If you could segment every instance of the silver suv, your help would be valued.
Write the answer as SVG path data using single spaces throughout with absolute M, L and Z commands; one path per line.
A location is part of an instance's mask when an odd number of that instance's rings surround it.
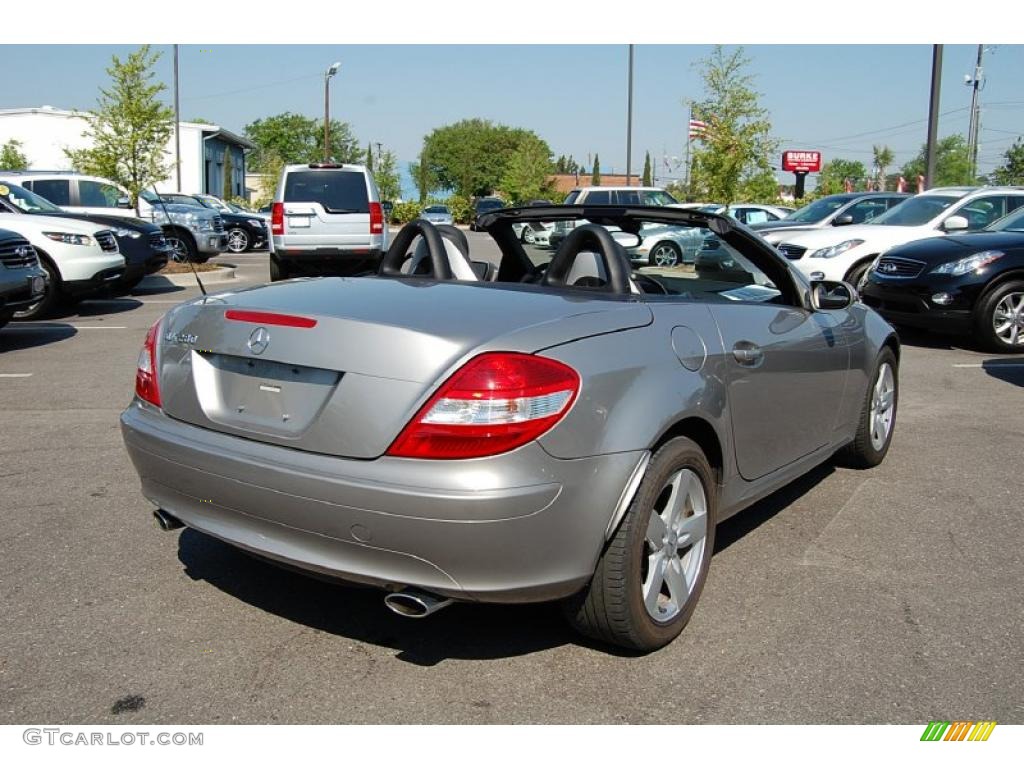
M 378 191 L 371 172 L 363 165 L 318 163 L 286 166 L 279 181 L 271 213 L 272 250 L 270 268 L 272 280 L 282 280 L 297 274 L 309 273 L 349 275 L 376 269 L 387 242 L 387 228 Z

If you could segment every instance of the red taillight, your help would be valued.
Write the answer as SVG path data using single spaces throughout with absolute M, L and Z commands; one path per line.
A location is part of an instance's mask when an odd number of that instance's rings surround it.
M 284 206 L 282 202 L 275 202 L 272 204 L 271 217 L 271 228 L 272 234 L 279 235 L 284 235 Z
M 565 364 L 546 358 L 521 353 L 485 353 L 471 360 L 447 380 L 400 434 L 387 453 L 392 456 L 431 459 L 461 459 L 495 455 L 512 450 L 538 438 L 556 424 L 567 412 L 578 394 L 580 383 L 579 374 Z
M 246 322 L 263 325 L 273 325 L 300 328 L 314 328 L 317 324 L 317 319 L 267 312 L 240 310 L 227 310 L 224 314 L 226 320 Z
M 158 407 L 162 406 L 158 380 L 158 372 L 156 360 L 156 348 L 159 336 L 159 327 L 161 322 L 159 319 L 147 332 L 142 350 L 140 352 L 137 366 L 135 390 L 138 397 Z
M 369 202 L 370 226 L 370 230 L 371 234 L 383 234 L 383 214 L 381 204 L 377 202 Z

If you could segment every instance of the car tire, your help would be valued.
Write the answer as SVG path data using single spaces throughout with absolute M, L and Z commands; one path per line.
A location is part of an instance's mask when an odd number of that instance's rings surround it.
M 899 395 L 898 364 L 894 352 L 887 347 L 882 350 L 873 368 L 858 421 L 857 431 L 853 441 L 845 446 L 837 456 L 839 463 L 852 468 L 864 469 L 876 466 L 882 462 L 888 452 L 895 428 Z
M 859 291 L 860 290 L 859 283 L 866 274 L 874 260 L 874 257 L 872 257 L 853 265 L 844 277 L 844 281 L 851 285 Z
M 988 350 L 1001 353 L 1017 353 L 1024 352 L 1024 281 L 1015 280 L 1000 284 L 985 294 L 976 306 L 974 314 L 974 323 L 979 339 Z
M 679 266 L 682 262 L 682 253 L 680 248 L 673 243 L 666 241 L 658 243 L 652 247 L 649 253 L 648 261 L 650 266 L 671 267 Z
M 190 236 L 179 232 L 174 232 L 164 235 L 170 249 L 169 257 L 172 262 L 185 263 L 189 262 L 198 263 L 198 253 L 194 242 Z
M 231 252 L 236 254 L 243 253 L 250 249 L 252 242 L 247 232 L 242 227 L 235 227 L 230 229 L 227 235 L 227 249 Z
M 530 245 L 534 244 L 536 240 L 536 233 L 530 225 L 524 225 L 524 226 L 520 235 L 520 242 Z
M 592 581 L 583 591 L 563 601 L 563 612 L 568 620 L 581 634 L 615 645 L 646 652 L 660 648 L 675 639 L 690 620 L 703 588 L 713 552 L 717 514 L 717 486 L 714 473 L 701 448 L 689 438 L 679 437 L 666 442 L 652 457 L 639 487 L 616 532 L 599 559 Z
M 47 286 L 43 298 L 38 302 L 14 313 L 14 318 L 28 321 L 44 319 L 56 313 L 58 309 L 69 304 L 70 300 L 64 292 L 63 285 L 58 272 L 54 265 L 47 259 L 40 258 L 40 265 L 47 273 Z
M 291 276 L 288 266 L 279 261 L 274 255 L 271 255 L 270 260 L 270 280 L 273 282 L 289 279 Z

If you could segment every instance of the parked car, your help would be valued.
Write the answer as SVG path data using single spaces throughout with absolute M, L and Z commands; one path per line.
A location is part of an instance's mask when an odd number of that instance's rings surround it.
M 473 208 L 470 226 L 470 231 L 480 231 L 476 220 L 485 213 L 491 212 L 505 207 L 505 202 L 498 198 L 490 197 L 484 197 L 476 200 L 473 204 Z
M 25 172 L 4 172 L 4 176 L 52 203 L 68 213 L 128 217 L 136 217 L 128 191 L 106 179 L 69 172 Z M 205 210 L 197 213 L 193 207 L 171 205 L 163 206 L 153 192 L 146 190 L 140 194 L 138 216 L 162 227 L 176 260 L 203 262 L 225 250 L 227 242 L 222 220 L 216 212 Z
M 941 332 L 971 335 L 987 349 L 1002 352 L 1024 352 L 1024 206 L 979 232 L 918 240 L 889 250 L 875 261 L 859 287 L 864 303 L 874 308 L 892 323 Z
M 421 213 L 421 217 L 435 225 L 454 225 L 454 220 L 450 209 L 445 205 L 438 204 L 425 207 Z
M 741 223 L 750 226 L 758 224 L 781 221 L 788 215 L 788 211 L 776 206 L 745 203 L 737 203 L 726 206 L 714 204 L 702 206 L 698 210 L 730 216 Z
M 117 240 L 113 231 L 88 222 L 65 218 L 0 211 L 0 228 L 15 232 L 32 245 L 47 276 L 44 294 L 39 300 L 17 311 L 14 317 L 33 320 L 48 316 L 63 305 L 104 291 L 121 278 L 125 270 L 125 260 L 118 250 Z M 0 195 L 9 191 L 6 185 L 0 184 Z
M 135 398 L 120 417 L 125 445 L 163 529 L 185 525 L 287 566 L 385 589 L 385 604 L 400 616 L 423 617 L 454 601 L 513 603 L 561 600 L 569 621 L 587 636 L 647 652 L 677 637 L 696 607 L 711 563 L 718 523 L 839 453 L 851 466 L 871 467 L 885 459 L 897 412 L 899 343 L 892 328 L 842 283 L 810 283 L 771 247 L 729 218 L 662 207 L 644 212 L 570 207 L 498 210 L 478 221 L 500 253 L 499 266 L 473 259 L 469 241 L 456 229 L 412 221 L 396 236 L 374 276 L 293 281 L 208 296 L 175 307 L 149 330 L 139 359 Z M 632 274 L 623 249 L 642 229 L 657 225 L 716 230 L 756 274 L 750 284 Z M 592 223 L 576 228 L 556 254 L 526 249 L 511 234 L 519 220 L 577 220 L 584 211 Z
M 10 321 L 16 312 L 39 302 L 43 299 L 46 291 L 46 273 L 42 268 L 34 250 L 28 240 L 18 233 L 8 230 L 0 229 L 0 329 Z
M 835 194 L 823 197 L 808 204 L 779 220 L 748 224 L 767 241 L 774 244 L 798 232 L 857 224 L 869 222 L 910 197 L 908 193 L 888 192 L 859 192 Z
M 237 213 L 219 199 L 211 195 L 188 195 L 176 193 L 160 193 L 160 197 L 167 202 L 177 204 L 198 206 L 217 211 L 223 222 L 227 237 L 226 248 L 233 253 L 240 253 L 265 247 L 268 241 L 268 232 L 266 223 L 263 218 L 251 213 Z
M 388 229 L 377 188 L 371 173 L 363 165 L 315 163 L 306 165 L 288 165 L 283 169 L 272 210 L 272 232 L 273 244 L 270 262 L 271 281 L 282 280 L 297 274 L 353 274 L 376 269 L 388 238 Z
M 787 238 L 778 248 L 799 269 L 812 279 L 843 280 L 855 286 L 876 257 L 893 247 L 916 240 L 955 232 L 960 233 L 979 230 L 1024 204 L 1024 187 L 950 187 L 934 189 L 905 200 L 866 224 L 808 231 Z
M 676 226 L 657 225 L 644 228 L 639 234 L 642 239 L 640 244 L 628 252 L 633 260 L 650 266 L 663 267 L 674 267 L 682 264 L 693 263 L 703 243 L 703 236 L 698 228 L 683 228 Z
M 564 205 L 619 205 L 642 206 L 679 206 L 678 201 L 670 194 L 664 190 L 656 187 L 612 186 L 590 186 L 576 188 L 570 191 L 563 200 Z
M 85 221 L 109 227 L 116 237 L 118 249 L 125 261 L 125 269 L 120 278 L 107 286 L 111 295 L 121 295 L 129 292 L 137 286 L 144 277 L 162 269 L 169 260 L 171 248 L 161 228 L 156 225 L 137 218 L 67 212 L 45 199 L 7 179 L 0 178 L 0 211 L 28 215 L 41 215 L 66 218 L 77 221 Z

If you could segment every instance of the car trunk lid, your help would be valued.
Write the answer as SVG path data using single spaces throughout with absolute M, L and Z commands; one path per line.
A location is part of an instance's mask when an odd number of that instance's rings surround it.
M 158 363 L 164 411 L 171 417 L 213 430 L 320 453 L 356 458 L 373 458 L 382 454 L 436 386 L 468 358 L 487 350 L 533 352 L 582 337 L 649 325 L 653 316 L 642 302 L 597 298 L 585 301 L 535 288 L 376 278 L 327 278 L 279 283 L 246 291 L 213 295 L 177 308 L 163 322 Z

